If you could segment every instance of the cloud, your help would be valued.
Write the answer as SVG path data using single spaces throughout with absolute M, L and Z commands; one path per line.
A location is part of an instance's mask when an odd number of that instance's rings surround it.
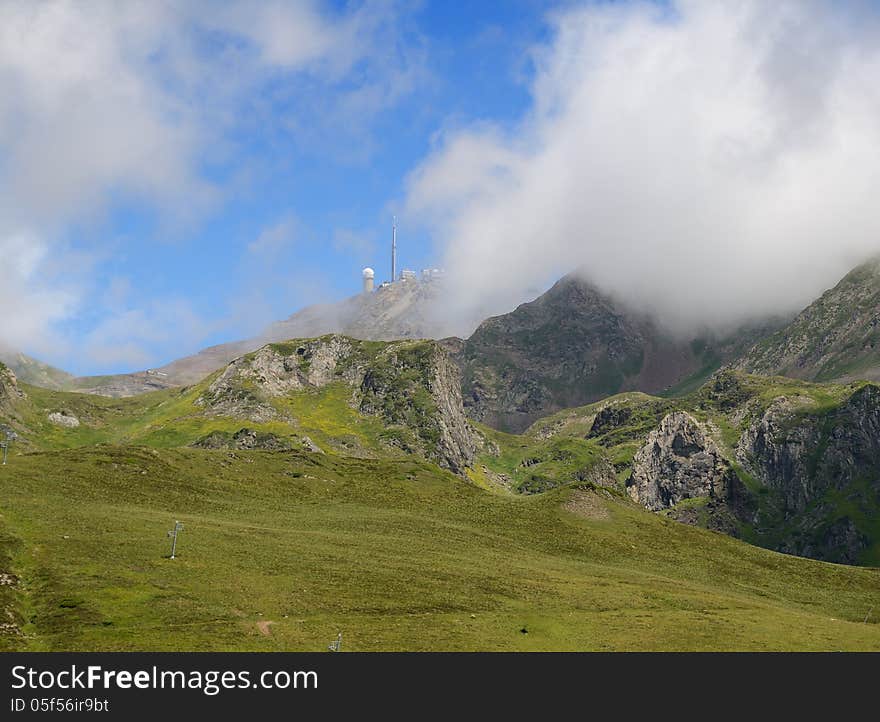
M 247 253 L 258 256 L 265 261 L 270 261 L 291 245 L 295 238 L 297 222 L 293 217 L 286 217 L 273 225 L 262 230 L 258 237 L 247 245 Z
M 532 109 L 512 130 L 481 123 L 439 134 L 432 153 L 409 175 L 405 211 L 411 223 L 422 221 L 444 251 L 453 289 L 448 299 L 461 314 L 481 303 L 501 312 L 526 299 L 523 290 L 578 267 L 600 287 L 656 314 L 671 327 L 682 331 L 705 325 L 719 327 L 771 312 L 791 312 L 803 306 L 860 260 L 880 250 L 880 216 L 876 212 L 876 190 L 880 184 L 880 25 L 876 8 L 864 3 L 799 2 L 700 2 L 692 0 L 670 4 L 597 4 L 552 14 L 553 40 L 533 51 Z
M 137 308 L 122 308 L 104 318 L 84 339 L 84 348 L 89 361 L 104 367 L 114 367 L 143 368 L 149 366 L 158 359 L 170 359 L 178 356 L 180 347 L 186 348 L 204 341 L 215 328 L 204 321 L 187 300 L 179 298 L 154 301 Z
M 377 246 L 374 234 L 370 232 L 363 232 L 338 227 L 334 232 L 332 244 L 335 252 L 350 256 L 359 262 L 366 262 L 375 255 Z
M 346 117 L 333 127 L 333 139 L 338 145 L 349 131 L 360 147 L 375 114 L 394 102 L 407 67 L 376 51 L 382 42 L 399 44 L 395 24 L 399 14 L 397 3 L 368 1 L 336 8 L 325 2 L 150 0 L 74 2 L 70 0 L 6 0 L 0 3 L 0 246 L 6 251 L 0 267 L 0 301 L 27 300 L 27 309 L 11 323 L 0 325 L 0 341 L 34 351 L 63 343 L 59 325 L 72 320 L 85 306 L 105 314 L 87 340 L 108 347 L 96 355 L 110 359 L 112 346 L 128 350 L 118 358 L 140 359 L 141 341 L 156 340 L 136 333 L 130 348 L 122 337 L 125 325 L 110 302 L 120 289 L 103 296 L 94 269 L 66 265 L 62 286 L 53 285 L 34 264 L 62 264 L 71 255 L 66 243 L 76 228 L 98 229 L 120 206 L 155 213 L 162 226 L 187 230 L 224 202 L 226 190 L 214 170 L 225 167 L 246 178 L 250 157 L 249 138 L 287 142 L 300 132 L 309 148 L 317 148 L 308 127 L 317 122 L 316 105 L 327 116 Z M 141 299 L 142 307 L 127 310 L 132 327 L 157 315 L 155 304 L 175 304 L 172 299 Z M 375 96 L 378 88 L 382 99 L 364 102 L 362 95 Z M 266 235 L 261 241 L 266 248 L 274 241 Z
M 170 209 L 187 210 L 206 201 L 210 189 L 198 176 L 194 161 L 198 148 L 198 122 L 182 100 L 166 90 L 152 72 L 150 55 L 162 47 L 163 28 L 173 19 L 161 3 L 110 4 L 97 2 L 87 6 L 69 2 L 25 3 L 8 2 L 0 5 L 0 144 L 3 160 L 0 171 L 4 216 L 26 224 L 38 218 L 43 226 L 82 218 L 106 205 L 108 194 L 131 194 Z M 184 205 L 177 202 L 184 193 L 189 201 Z
M 4 346 L 16 349 L 29 344 L 38 351 L 45 352 L 52 350 L 50 341 L 52 324 L 62 320 L 77 310 L 78 289 L 65 284 L 53 265 L 49 246 L 39 238 L 26 231 L 20 231 L 0 237 L 0 336 Z

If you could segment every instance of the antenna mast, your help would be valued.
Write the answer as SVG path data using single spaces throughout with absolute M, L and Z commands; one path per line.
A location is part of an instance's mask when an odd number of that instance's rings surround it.
M 391 269 L 391 281 L 394 282 L 396 278 L 396 216 L 393 216 L 392 235 Z

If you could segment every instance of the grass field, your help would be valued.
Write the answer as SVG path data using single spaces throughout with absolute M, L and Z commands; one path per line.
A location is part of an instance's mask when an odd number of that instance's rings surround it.
M 341 631 L 346 650 L 880 649 L 877 601 L 880 597 L 880 570 L 828 564 L 781 555 L 655 516 L 607 493 L 569 486 L 531 497 L 488 492 L 426 463 L 410 460 L 368 460 L 310 453 L 149 448 L 110 444 L 14 455 L 0 473 L 0 558 L 18 583 L 0 585 L 0 598 L 10 618 L 0 642 L 8 650 L 323 650 Z M 184 522 L 177 559 L 170 561 L 165 533 L 177 518 Z

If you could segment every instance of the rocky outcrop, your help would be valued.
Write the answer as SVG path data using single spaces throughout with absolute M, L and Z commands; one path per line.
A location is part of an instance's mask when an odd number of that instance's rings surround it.
M 630 406 L 623 404 L 608 404 L 598 411 L 595 417 L 587 438 L 596 438 L 619 428 L 630 421 L 633 414 L 633 410 Z
M 726 500 L 738 482 L 736 475 L 715 444 L 692 416 L 683 412 L 672 412 L 664 418 L 657 429 L 650 433 L 646 441 L 633 458 L 632 476 L 627 483 L 627 491 L 634 500 L 651 510 L 658 511 L 672 507 L 684 500 L 703 497 L 717 501 Z
M 269 400 L 309 388 L 320 388 L 335 380 L 356 384 L 365 370 L 363 358 L 356 364 L 355 342 L 345 337 L 333 335 L 299 342 L 267 345 L 255 352 L 241 357 L 230 363 L 197 402 L 218 414 L 238 417 L 261 423 L 278 417 L 279 413 Z M 347 362 L 344 369 L 340 365 L 343 361 Z
M 268 345 L 231 363 L 211 384 L 197 401 L 208 413 L 249 419 L 258 423 L 284 417 L 272 400 L 297 392 L 321 388 L 333 383 L 346 384 L 351 390 L 350 405 L 361 413 L 383 418 L 389 426 L 388 442 L 406 451 L 419 454 L 459 474 L 473 463 L 479 438 L 463 412 L 458 369 L 438 343 L 429 341 L 380 343 L 358 341 L 344 336 L 332 335 L 319 338 Z
M 0 414 L 7 416 L 13 415 L 16 402 L 25 398 L 24 392 L 18 387 L 17 378 L 14 372 L 4 364 L 0 363 Z
M 78 428 L 80 425 L 80 420 L 74 415 L 69 412 L 63 410 L 49 413 L 47 419 L 54 425 L 71 429 Z
M 379 415 L 393 423 L 401 424 L 416 431 L 429 454 L 457 473 L 472 465 L 478 445 L 478 436 L 465 416 L 462 403 L 460 376 L 457 368 L 442 348 L 434 342 L 423 342 L 419 344 L 390 344 L 380 352 L 364 374 L 360 387 L 360 412 Z
M 262 432 L 248 428 L 243 428 L 232 434 L 221 431 L 214 431 L 193 443 L 193 447 L 206 449 L 269 450 L 273 451 L 286 450 L 293 448 L 289 441 L 281 439 L 274 434 Z
M 783 526 L 791 530 L 780 541 L 780 550 L 832 561 L 854 563 L 871 544 L 871 533 L 880 505 L 880 387 L 870 384 L 858 389 L 839 405 L 818 413 L 797 398 L 779 397 L 746 429 L 737 447 L 737 459 L 772 492 L 777 515 L 764 521 L 768 529 Z

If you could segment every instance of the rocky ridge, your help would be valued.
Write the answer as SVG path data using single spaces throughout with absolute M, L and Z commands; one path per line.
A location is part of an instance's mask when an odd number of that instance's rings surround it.
M 681 340 L 668 335 L 650 318 L 601 292 L 577 274 L 569 274 L 534 301 L 522 305 L 510 313 L 485 320 L 469 339 L 443 341 L 462 370 L 465 409 L 471 418 L 504 431 L 521 432 L 538 419 L 562 409 L 580 406 L 626 390 L 657 392 L 710 373 L 766 332 L 763 326 L 745 327 L 723 339 L 707 334 L 698 339 Z
M 272 401 L 292 393 L 323 388 L 331 384 L 343 384 L 351 390 L 350 406 L 363 414 L 382 418 L 386 423 L 412 432 L 393 437 L 403 450 L 421 455 L 456 473 L 460 473 L 473 464 L 480 436 L 466 418 L 462 406 L 458 370 L 438 344 L 430 341 L 365 342 L 339 335 L 330 336 L 268 345 L 229 364 L 196 401 L 207 413 L 246 419 L 260 423 L 285 417 L 285 411 Z
M 735 368 L 751 373 L 785 376 L 814 381 L 851 380 L 855 379 L 880 380 L 880 259 L 875 259 L 857 267 L 805 309 L 789 324 L 756 344 L 734 363 Z
M 439 302 L 443 291 L 442 278 L 429 281 L 399 281 L 368 294 L 359 294 L 335 303 L 317 304 L 304 308 L 286 319 L 271 324 L 257 336 L 249 339 L 213 346 L 155 369 L 106 377 L 84 377 L 70 380 L 65 388 L 114 397 L 129 396 L 159 389 L 196 383 L 240 356 L 254 351 L 269 343 L 277 343 L 293 338 L 308 338 L 331 334 L 343 335 L 362 340 L 385 341 L 409 339 L 441 338 L 455 331 L 443 319 Z
M 784 552 L 842 563 L 875 563 L 880 556 L 880 388 L 870 382 L 836 386 L 751 376 L 723 369 L 697 392 L 681 399 L 659 399 L 633 394 L 585 408 L 586 418 L 578 422 L 576 412 L 567 412 L 536 427 L 535 435 L 575 433 L 598 443 L 612 458 L 621 459 L 627 473 L 625 487 L 631 498 L 642 506 L 684 522 L 714 529 Z

